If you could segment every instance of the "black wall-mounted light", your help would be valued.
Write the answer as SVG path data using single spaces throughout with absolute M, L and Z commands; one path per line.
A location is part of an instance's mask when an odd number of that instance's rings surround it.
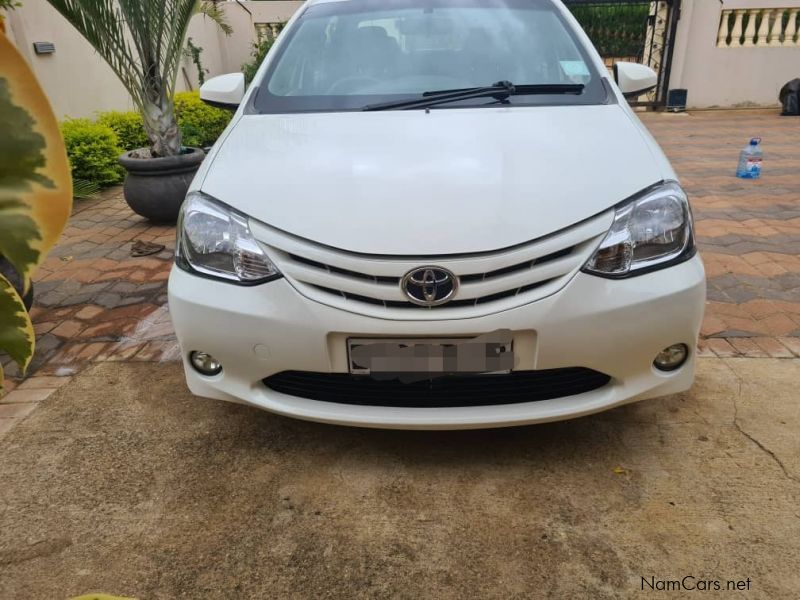
M 54 43 L 50 42 L 34 42 L 33 44 L 35 53 L 38 55 L 51 54 L 55 52 L 55 47 Z

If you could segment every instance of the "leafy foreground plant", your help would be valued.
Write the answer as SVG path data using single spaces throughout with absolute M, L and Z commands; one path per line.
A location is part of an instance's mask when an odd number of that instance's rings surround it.
M 28 65 L 4 34 L 0 31 L 0 131 L 3 136 L 0 145 L 0 255 L 12 265 L 22 280 L 23 293 L 29 289 L 31 275 L 57 240 L 69 217 L 72 200 L 72 189 L 68 162 L 56 119 L 44 94 Z M 0 352 L 6 352 L 25 372 L 33 355 L 35 342 L 31 321 L 18 292 L 7 278 L 0 274 Z M 3 372 L 0 366 L 0 388 L 3 383 Z
M 106 61 L 130 94 L 134 104 L 142 115 L 144 127 L 150 142 L 152 155 L 158 157 L 175 156 L 181 154 L 181 133 L 174 114 L 173 95 L 189 22 L 194 14 L 203 13 L 216 22 L 227 34 L 231 29 L 224 20 L 224 13 L 211 1 L 191 0 L 47 0 L 51 5 L 63 15 Z

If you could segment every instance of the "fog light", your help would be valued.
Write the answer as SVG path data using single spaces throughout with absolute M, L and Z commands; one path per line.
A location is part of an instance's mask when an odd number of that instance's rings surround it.
M 682 344 L 675 344 L 663 349 L 656 357 L 653 364 L 658 369 L 664 371 L 672 371 L 681 367 L 687 360 L 689 353 L 688 345 Z
M 222 365 L 212 356 L 206 352 L 193 351 L 190 355 L 190 360 L 194 368 L 203 375 L 210 376 L 218 375 L 222 370 Z

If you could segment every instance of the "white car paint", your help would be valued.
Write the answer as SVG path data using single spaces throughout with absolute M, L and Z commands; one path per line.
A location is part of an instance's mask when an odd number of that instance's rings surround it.
M 287 232 L 337 248 L 363 253 L 436 255 L 486 251 L 507 247 L 550 234 L 610 207 L 659 180 L 676 178 L 656 146 L 649 143 L 631 123 L 621 104 L 607 106 L 511 108 L 391 112 L 288 115 L 244 115 L 213 158 L 213 167 L 202 182 L 202 190 L 215 198 L 235 198 L 236 208 L 257 220 Z M 293 202 L 278 200 L 290 196 Z
M 694 379 L 695 347 L 705 301 L 705 275 L 698 255 L 663 269 L 624 279 L 604 278 L 579 270 L 612 225 L 614 207 L 652 184 L 678 179 L 655 141 L 628 106 L 614 82 L 609 80 L 614 100 L 606 105 L 472 108 L 400 111 L 287 114 L 251 114 L 246 109 L 254 92 L 250 88 L 234 118 L 199 170 L 190 190 L 216 198 L 249 217 L 251 233 L 285 276 L 261 285 L 241 286 L 200 276 L 175 266 L 169 281 L 170 310 L 181 347 L 189 387 L 196 395 L 246 404 L 297 418 L 356 426 L 421 429 L 453 429 L 530 424 L 586 415 L 630 402 L 685 391 Z M 404 408 L 328 402 L 278 393 L 261 380 L 284 371 L 348 373 L 347 338 L 445 338 L 480 335 L 501 329 L 512 330 L 518 350 L 515 370 L 527 371 L 581 366 L 609 375 L 608 385 L 575 396 L 509 404 L 445 408 Z M 533 291 L 484 306 L 427 310 L 384 308 L 326 295 L 313 286 L 336 280 L 337 273 L 320 273 L 292 260 L 291 252 L 303 252 L 303 258 L 378 275 L 397 275 L 414 266 L 442 265 L 459 275 L 506 266 L 509 253 L 549 246 L 590 220 L 602 229 L 575 239 L 580 260 L 546 276 L 557 278 Z M 652 365 L 659 350 L 680 342 L 691 348 L 688 361 L 676 371 L 663 372 Z M 200 375 L 188 359 L 192 351 L 208 352 L 224 366 L 217 376 Z M 604 64 L 567 10 L 557 3 L 599 73 L 608 76 Z M 339 276 L 343 285 L 370 295 L 376 288 L 374 284 Z M 255 78 L 262 78 L 285 38 L 284 32 Z

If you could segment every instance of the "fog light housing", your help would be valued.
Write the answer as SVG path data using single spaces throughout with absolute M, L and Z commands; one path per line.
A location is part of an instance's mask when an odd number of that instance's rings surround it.
M 190 361 L 195 370 L 201 374 L 207 376 L 214 376 L 219 374 L 222 370 L 222 366 L 214 357 L 207 353 L 198 351 L 193 351 L 190 355 Z
M 675 344 L 663 349 L 656 357 L 653 363 L 656 368 L 662 371 L 673 371 L 681 367 L 687 361 L 689 354 L 689 350 L 686 344 Z

